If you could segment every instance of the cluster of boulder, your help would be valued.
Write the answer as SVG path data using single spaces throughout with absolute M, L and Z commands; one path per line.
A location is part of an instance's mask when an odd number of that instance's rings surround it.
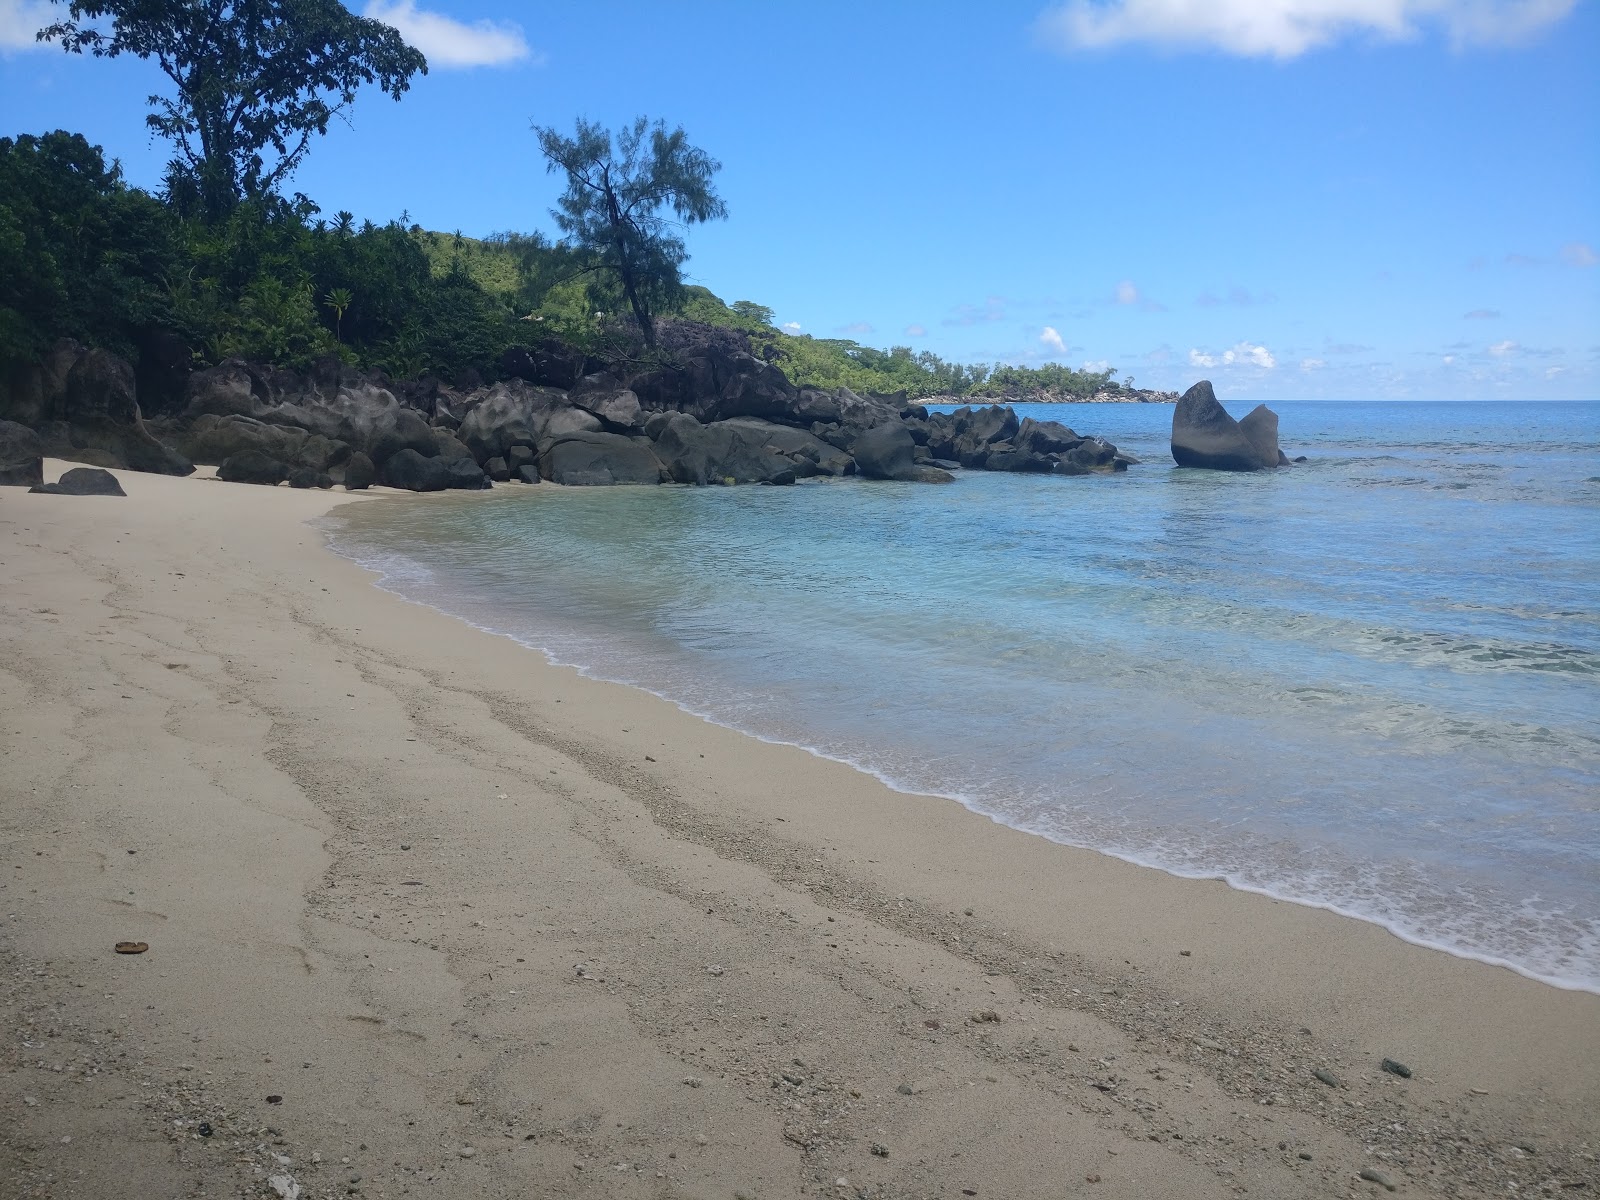
M 640 366 L 597 363 L 558 341 L 510 352 L 501 365 L 508 378 L 487 386 L 448 387 L 435 380 L 396 385 L 328 359 L 301 373 L 234 360 L 189 375 L 179 411 L 147 421 L 136 401 L 134 371 L 118 356 L 63 339 L 42 362 L 0 383 L 0 484 L 43 485 L 41 459 L 47 454 L 95 465 L 182 475 L 209 463 L 225 481 L 361 491 L 375 483 L 416 491 L 484 488 L 501 481 L 574 485 L 790 483 L 818 476 L 948 483 L 959 469 L 1076 475 L 1121 471 L 1136 460 L 1102 438 L 1083 436 L 1057 422 L 1022 418 L 1005 404 L 936 413 L 898 397 L 795 385 L 732 332 L 684 323 L 669 329 L 668 357 Z M 1256 471 L 1288 463 L 1277 442 L 1277 416 L 1263 405 L 1237 422 L 1218 404 L 1210 383 L 1202 380 L 1177 400 L 1171 450 L 1178 465 Z
M 635 369 L 595 363 L 559 343 L 511 352 L 502 365 L 509 377 L 492 385 L 456 389 L 433 381 L 396 386 L 328 359 L 304 374 L 233 360 L 190 375 L 179 412 L 147 421 L 138 411 L 132 371 L 116 356 L 63 340 L 42 365 L 0 388 L 0 415 L 34 431 L 42 452 L 100 465 L 186 475 L 196 463 L 217 465 L 219 478 L 236 482 L 359 490 L 376 483 L 417 491 L 483 488 L 502 481 L 575 485 L 791 483 L 816 476 L 948 482 L 960 468 L 1077 475 L 1124 470 L 1134 460 L 1103 439 L 1081 436 L 1058 422 L 1021 419 L 1006 405 L 935 414 L 901 396 L 859 395 L 846 388 L 798 387 L 736 339 L 701 329 L 680 335 L 669 359 Z M 0 480 L 8 468 L 5 436 L 0 434 Z

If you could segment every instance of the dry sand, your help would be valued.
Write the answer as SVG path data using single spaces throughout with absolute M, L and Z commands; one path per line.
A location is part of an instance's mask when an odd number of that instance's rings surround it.
M 1600 999 L 1402 943 L 1375 926 L 1141 868 L 1009 830 L 944 801 L 899 794 L 848 768 L 706 724 L 651 696 L 549 666 L 532 653 L 380 591 L 305 523 L 351 497 L 121 473 L 129 499 L 0 493 L 0 952 L 4 957 L 0 1197 L 346 1196 L 515 1197 L 1318 1197 L 1383 1192 L 1378 1172 L 1405 1194 L 1572 1195 L 1600 1186 Z M 1379 1069 L 1386 1056 L 1413 1068 L 1408 1080 Z M 150 943 L 138 957 L 112 952 L 123 939 Z

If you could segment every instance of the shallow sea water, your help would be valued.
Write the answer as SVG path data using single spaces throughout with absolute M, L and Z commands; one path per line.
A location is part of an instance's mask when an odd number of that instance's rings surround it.
M 843 480 L 784 488 L 504 488 L 349 507 L 328 523 L 334 549 L 382 573 L 382 585 L 593 675 L 645 688 L 723 724 L 852 763 L 903 789 L 953 799 L 1016 828 L 1184 875 L 1206 877 L 1377 922 L 1410 940 L 1508 966 L 1560 986 L 1600 990 L 1600 403 L 1278 403 L 1284 448 L 1311 461 L 1273 474 L 1233 475 L 1175 468 L 1167 454 L 1170 406 L 1051 405 L 1022 410 L 1109 438 L 1145 461 L 1122 476 L 1069 478 L 963 473 L 947 487 Z

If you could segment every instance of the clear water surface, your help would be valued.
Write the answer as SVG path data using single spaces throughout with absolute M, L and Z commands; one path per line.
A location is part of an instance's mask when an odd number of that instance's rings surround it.
M 1167 454 L 1170 406 L 1052 405 L 1023 410 L 1107 437 L 1145 460 L 1123 476 L 1071 478 L 964 473 L 950 486 L 839 481 L 784 488 L 514 488 L 351 506 L 330 523 L 335 549 L 382 572 L 382 585 L 599 676 L 645 688 L 723 724 L 850 762 L 903 789 L 950 798 L 1017 828 L 1185 875 L 1207 877 L 1380 923 L 1407 939 L 1511 967 L 1560 986 L 1600 990 L 1600 403 L 1300 403 L 1278 404 L 1284 448 L 1311 461 L 1270 474 L 1234 475 L 1175 468 Z

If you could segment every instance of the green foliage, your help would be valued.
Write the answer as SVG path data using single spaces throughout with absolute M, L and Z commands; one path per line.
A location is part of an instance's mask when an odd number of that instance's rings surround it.
M 123 184 L 119 168 L 80 135 L 58 131 L 39 137 L 0 138 L 0 363 L 37 358 L 57 337 L 71 336 L 128 354 L 141 330 L 171 319 L 165 280 L 180 259 L 171 222 L 158 201 Z
M 66 51 L 111 58 L 125 53 L 152 60 L 175 88 L 172 96 L 152 96 L 147 123 L 154 132 L 173 142 L 177 155 L 169 169 L 168 194 L 185 209 L 219 216 L 240 199 L 270 196 L 302 160 L 313 137 L 325 133 L 331 119 L 351 104 L 360 86 L 374 82 L 396 100 L 408 89 L 411 76 L 427 70 L 425 59 L 388 24 L 352 14 L 339 0 L 70 0 L 67 19 L 41 30 L 38 40 L 59 42 Z
M 883 351 L 845 339 L 822 339 L 785 332 L 772 326 L 773 310 L 746 300 L 728 305 L 704 287 L 689 286 L 671 310 L 672 315 L 746 332 L 759 352 L 775 360 L 787 377 L 797 385 L 825 388 L 847 387 L 856 392 L 906 393 L 909 398 L 949 397 L 978 400 L 1002 399 L 1040 401 L 1080 399 L 1119 386 L 1111 381 L 1116 371 L 1086 372 L 1051 363 L 1034 368 L 1000 364 L 960 364 L 902 346 Z
M 648 346 L 654 344 L 653 314 L 680 299 L 682 265 L 689 256 L 676 227 L 726 217 L 726 207 L 711 185 L 720 164 L 689 144 L 681 126 L 669 133 L 661 120 L 652 124 L 642 115 L 615 135 L 595 123 L 579 118 L 575 136 L 569 139 L 551 127 L 534 126 L 549 172 L 565 172 L 569 184 L 552 215 L 575 249 L 587 259 L 582 270 L 620 288 Z M 605 302 L 604 292 L 592 294 L 598 306 Z M 676 223 L 662 215 L 669 208 L 677 219 Z
M 495 377 L 505 349 L 553 335 L 605 360 L 638 359 L 635 335 L 619 316 L 633 307 L 620 273 L 603 270 L 595 250 L 537 235 L 501 234 L 482 241 L 393 222 L 380 226 L 343 212 L 323 221 L 309 202 L 288 203 L 272 196 L 242 200 L 217 217 L 188 211 L 125 186 L 118 170 L 80 136 L 59 132 L 0 140 L 0 364 L 39 358 L 57 336 L 71 336 L 135 358 L 149 333 L 166 330 L 186 341 L 199 365 L 235 355 L 297 369 L 328 353 L 405 379 L 432 372 L 447 378 Z M 1112 372 L 1083 372 L 1053 364 L 1035 368 L 958 364 L 904 346 L 881 350 L 846 340 L 794 335 L 774 327 L 772 309 L 747 299 L 728 304 L 704 287 L 676 283 L 644 291 L 659 313 L 739 330 L 797 384 L 924 397 L 1071 399 L 1112 386 Z M 634 126 L 639 142 L 624 141 L 623 161 L 639 168 L 644 131 Z M 668 139 L 668 158 L 685 147 Z

